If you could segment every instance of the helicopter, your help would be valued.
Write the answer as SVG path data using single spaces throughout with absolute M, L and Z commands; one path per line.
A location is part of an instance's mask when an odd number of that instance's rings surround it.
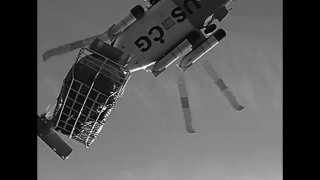
M 145 7 L 136 4 L 120 21 L 112 25 L 103 33 L 57 47 L 47 51 L 42 55 L 44 62 L 52 57 L 80 49 L 76 59 L 65 78 L 55 106 L 49 111 L 37 116 L 38 125 L 37 134 L 55 153 L 63 159 L 67 159 L 72 152 L 72 148 L 60 138 L 57 131 L 83 144 L 88 148 L 94 142 L 115 105 L 117 100 L 124 92 L 132 73 L 142 70 L 149 72 L 157 77 L 175 62 L 180 72 L 177 78 L 180 100 L 184 118 L 186 131 L 191 134 L 195 134 L 196 130 L 192 126 L 192 119 L 185 79 L 183 73 L 222 40 L 226 37 L 226 32 L 217 26 L 213 21 L 221 21 L 231 12 L 229 6 L 234 0 L 145 0 Z M 238 103 L 231 91 L 208 61 L 203 60 L 202 65 L 209 76 L 219 88 L 235 110 L 241 111 L 245 108 Z

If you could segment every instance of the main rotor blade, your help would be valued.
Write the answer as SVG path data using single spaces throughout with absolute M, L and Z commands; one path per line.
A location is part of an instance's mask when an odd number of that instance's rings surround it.
M 220 77 L 208 61 L 204 60 L 202 64 L 207 73 L 223 93 L 224 95 L 235 110 L 240 111 L 244 109 L 244 107 L 240 105 L 237 101 L 235 97 L 229 89 L 229 88 Z
M 37 130 L 37 134 L 53 151 L 64 160 L 68 158 L 72 151 L 72 148 L 66 143 L 63 140 L 52 128 L 50 123 L 46 123 L 38 114 L 37 116 L 37 122 L 38 126 Z
M 45 61 L 49 58 L 53 56 L 54 56 L 62 54 L 67 53 L 76 49 L 84 47 L 89 45 L 95 40 L 93 39 L 99 38 L 104 41 L 108 40 L 108 39 L 104 33 L 102 34 L 95 35 L 81 40 L 80 40 L 70 43 L 63 45 L 53 49 L 51 49 L 47 51 L 43 54 L 43 60 Z
M 185 79 L 183 75 L 179 75 L 177 80 L 179 91 L 180 99 L 183 110 L 184 118 L 187 132 L 192 134 L 196 133 L 192 126 L 192 121 L 191 112 L 189 104 L 188 96 L 186 86 Z

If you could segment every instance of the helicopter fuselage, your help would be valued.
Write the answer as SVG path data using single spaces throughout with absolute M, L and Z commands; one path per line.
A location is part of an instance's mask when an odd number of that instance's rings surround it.
M 198 32 L 200 36 L 199 37 L 198 42 L 202 42 L 205 37 L 200 30 L 206 20 L 206 19 L 225 6 L 230 0 L 166 0 L 164 1 L 160 1 L 149 9 L 142 18 L 136 21 L 123 31 L 116 40 L 114 46 L 118 48 L 131 56 L 129 63 L 128 61 L 127 69 L 131 71 L 131 72 L 147 68 L 163 58 L 165 54 L 169 52 L 187 38 L 188 34 L 193 31 Z

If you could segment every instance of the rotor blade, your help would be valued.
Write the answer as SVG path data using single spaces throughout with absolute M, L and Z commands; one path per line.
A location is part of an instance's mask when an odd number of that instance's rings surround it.
M 224 95 L 235 110 L 240 111 L 244 109 L 244 107 L 240 105 L 237 101 L 235 97 L 229 89 L 228 87 L 220 77 L 208 61 L 204 60 L 202 64 L 207 73 L 219 88 L 222 91 Z
M 94 40 L 94 39 L 98 38 L 104 41 L 108 40 L 108 39 L 104 33 L 102 34 L 95 35 L 81 40 L 80 40 L 70 43 L 63 45 L 53 49 L 51 49 L 47 51 L 43 54 L 43 60 L 45 61 L 49 58 L 53 56 L 54 56 L 66 53 L 74 50 L 80 48 L 87 46 L 93 42 Z
M 51 124 L 47 123 L 38 115 L 37 116 L 38 126 L 37 130 L 37 134 L 53 151 L 64 160 L 68 158 L 72 151 L 72 148 L 66 143 L 63 140 L 52 128 L 51 130 Z
M 183 75 L 179 75 L 177 80 L 178 84 L 180 99 L 183 110 L 185 123 L 187 132 L 192 134 L 196 133 L 192 126 L 192 121 L 191 112 L 190 108 L 189 103 L 186 86 L 185 81 L 185 79 Z

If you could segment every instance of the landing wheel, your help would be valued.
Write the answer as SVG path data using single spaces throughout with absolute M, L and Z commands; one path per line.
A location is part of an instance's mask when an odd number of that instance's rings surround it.
M 204 32 L 205 34 L 209 34 L 213 32 L 217 27 L 215 24 L 211 24 L 205 28 Z

